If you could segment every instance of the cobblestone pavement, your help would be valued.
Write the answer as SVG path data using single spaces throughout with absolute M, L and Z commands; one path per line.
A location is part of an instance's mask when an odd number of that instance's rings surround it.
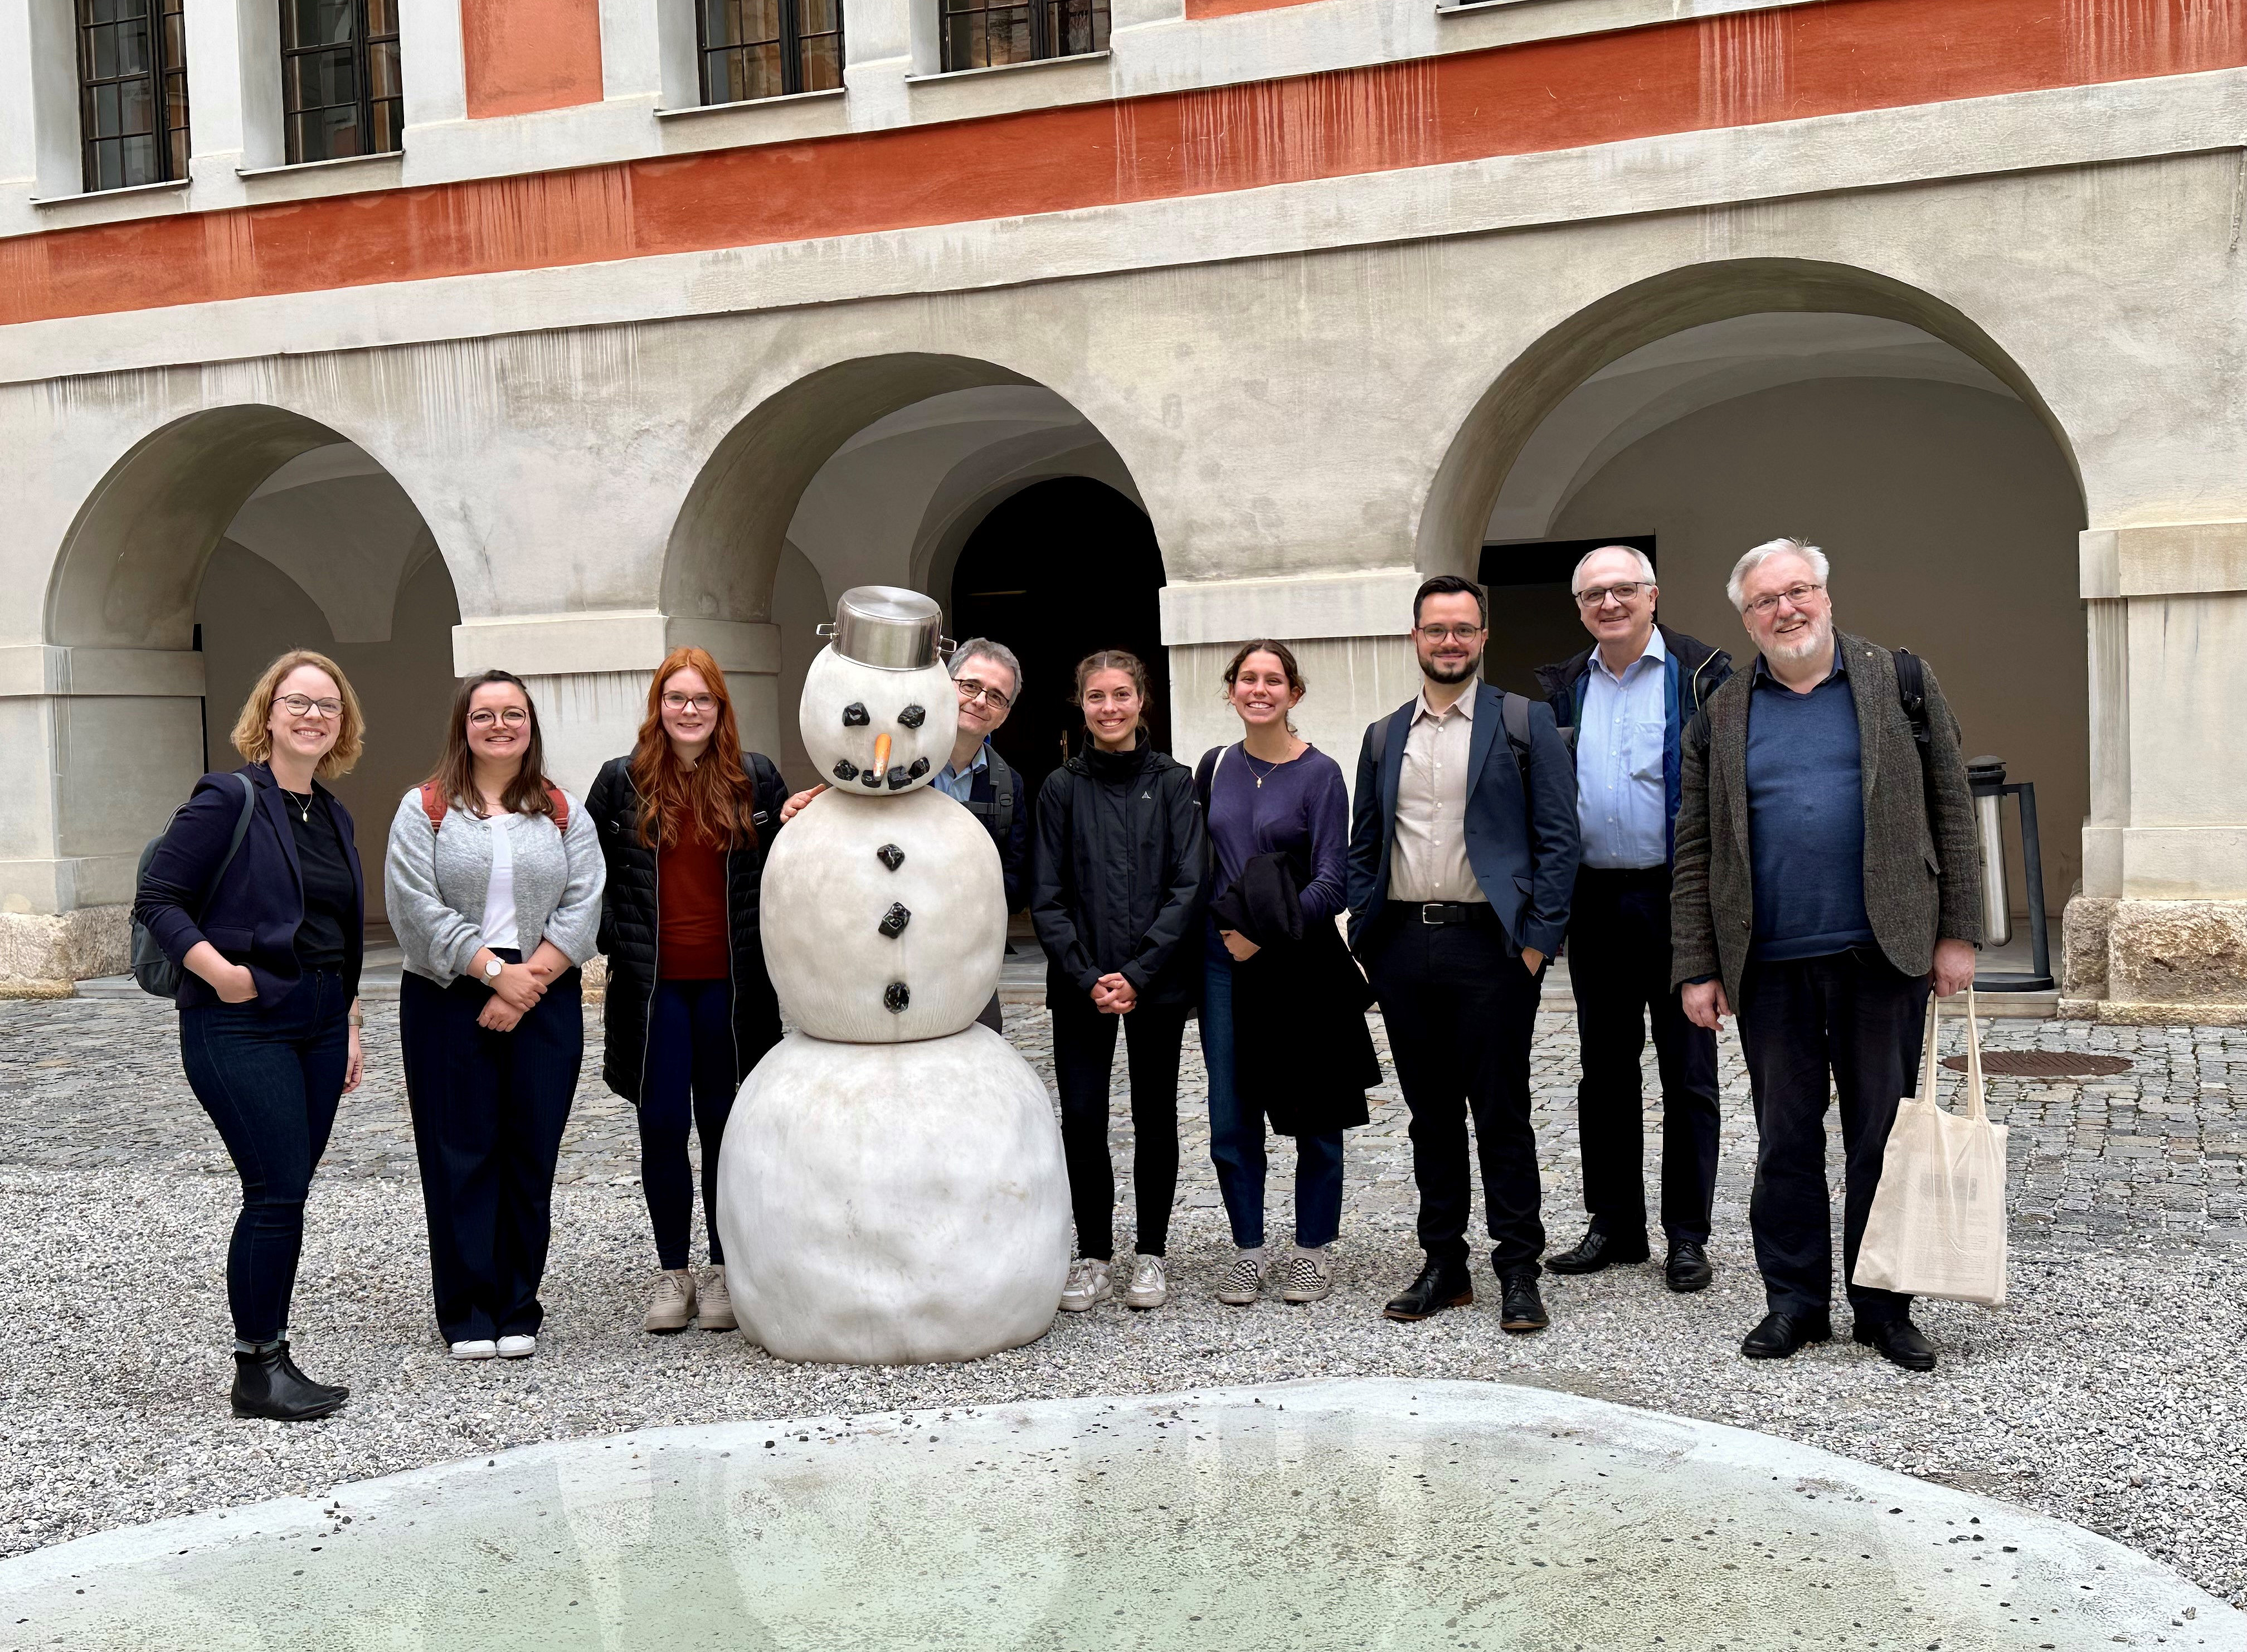
M 508 1369 L 448 1362 L 428 1329 L 425 1245 L 392 1002 L 369 1003 L 367 1085 L 345 1102 L 311 1205 L 296 1321 L 314 1374 L 353 1383 L 352 1403 L 331 1421 L 290 1429 L 226 1416 L 222 1257 L 236 1194 L 230 1165 L 179 1074 L 172 1012 L 151 1000 L 0 1003 L 0 1309 L 17 1333 L 0 1352 L 0 1554 L 122 1524 L 348 1482 L 531 1441 L 734 1416 L 809 1416 L 1357 1374 L 1424 1375 L 1535 1383 L 1761 1430 L 2070 1518 L 2148 1552 L 2229 1601 L 2247 1602 L 2247 1393 L 2236 1377 L 2247 1292 L 2245 1031 L 2006 1021 L 1985 1028 L 1985 1048 L 2086 1048 L 2129 1057 L 2130 1071 L 2095 1082 L 1992 1081 L 1992 1111 L 2011 1128 L 2014 1300 L 1999 1312 L 1929 1302 L 1917 1315 L 1943 1353 L 1934 1377 L 1911 1377 L 1846 1341 L 1772 1365 L 1740 1360 L 1736 1341 L 1762 1307 L 1744 1226 L 1752 1132 L 1736 1041 L 1724 1043 L 1725 1141 L 1710 1292 L 1679 1299 L 1643 1267 L 1547 1282 L 1554 1328 L 1532 1339 L 1501 1334 L 1485 1302 L 1421 1327 L 1382 1321 L 1378 1305 L 1416 1266 L 1406 1116 L 1392 1086 L 1376 1093 L 1371 1126 L 1352 1134 L 1335 1298 L 1312 1309 L 1218 1307 L 1207 1289 L 1230 1253 L 1209 1162 L 1198 1053 L 1184 1062 L 1182 1179 L 1171 1249 L 1175 1298 L 1162 1313 L 1066 1314 L 1038 1343 L 964 1366 L 901 1369 L 787 1366 L 739 1337 L 647 1338 L 637 1326 L 652 1266 L 631 1110 L 602 1090 L 591 1060 L 564 1146 L 540 1358 Z M 1578 1232 L 1573 1020 L 1540 1018 L 1533 1068 L 1549 1233 L 1557 1246 Z M 1010 1007 L 1010 1034 L 1050 1079 L 1046 1015 Z M 1112 1125 L 1118 1170 L 1130 1165 L 1129 1109 L 1119 1095 Z M 1271 1180 L 1274 1218 L 1286 1210 L 1284 1145 Z
M 2183 1245 L 2247 1243 L 2247 1028 L 2102 1027 L 2080 1022 L 2007 1021 L 1984 1023 L 1984 1049 L 2092 1050 L 2130 1058 L 2133 1069 L 2109 1078 L 2061 1081 L 1991 1078 L 1991 1113 L 2009 1129 L 2009 1193 L 2018 1239 L 2071 1250 L 2126 1237 Z M 114 1163 L 225 1174 L 231 1167 L 180 1074 L 171 1011 L 152 1000 L 12 1002 L 0 1007 L 0 1164 L 84 1168 Z M 322 1173 L 328 1176 L 413 1181 L 413 1143 L 398 1059 L 395 1003 L 369 1002 L 366 1083 L 345 1102 Z M 1579 1198 L 1574 1099 L 1576 1068 L 1573 1017 L 1540 1015 L 1532 1068 L 1549 1229 L 1557 1245 L 1569 1242 Z M 562 1153 L 560 1183 L 635 1186 L 639 1160 L 632 1109 L 598 1082 L 599 1010 L 588 1009 L 588 1059 Z M 1410 1209 L 1412 1198 L 1406 1114 L 1393 1082 L 1374 1093 L 1370 1126 L 1351 1134 L 1346 1160 L 1349 1211 L 1362 1214 Z M 1738 1040 L 1728 1032 L 1721 1047 L 1725 1127 L 1717 1208 L 1719 1226 L 1743 1225 L 1754 1137 Z M 1205 1084 L 1192 1027 L 1181 1078 L 1182 1205 L 1215 1209 L 1219 1201 L 1207 1153 Z M 1049 1026 L 1043 1009 L 1008 1007 L 1008 1034 L 1051 1085 Z M 1130 1125 L 1120 1096 L 1113 1126 L 1121 1208 L 1128 1206 Z M 1963 1027 L 1944 1018 L 1944 1051 L 1963 1048 Z M 1371 1021 L 1386 1067 L 1386 1037 L 1377 1014 Z M 1648 1092 L 1656 1089 L 1648 1051 Z

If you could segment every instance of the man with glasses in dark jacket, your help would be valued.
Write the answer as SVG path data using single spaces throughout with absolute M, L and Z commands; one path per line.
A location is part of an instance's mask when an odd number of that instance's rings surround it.
M 1643 1169 L 1643 1103 L 1641 1056 L 1650 1017 L 1663 1101 L 1660 1220 L 1669 1243 L 1664 1277 L 1671 1291 L 1700 1292 L 1713 1280 L 1707 1257 L 1720 1130 L 1716 1034 L 1689 1021 L 1670 976 L 1670 862 L 1681 785 L 1681 736 L 1705 699 L 1731 676 L 1730 656 L 1656 621 L 1658 590 L 1653 565 L 1643 550 L 1615 544 L 1588 552 L 1572 574 L 1572 596 L 1595 645 L 1537 674 L 1565 737 L 1574 741 L 1576 801 L 1583 850 L 1571 909 L 1567 945 L 1569 981 L 1577 1007 L 1581 1070 L 1577 1111 L 1588 1232 L 1574 1247 L 1547 1259 L 1554 1273 L 1580 1275 L 1650 1258 Z
M 958 731 L 951 760 L 934 777 L 933 785 L 970 809 L 986 827 L 1000 853 L 1007 912 L 1021 911 L 1028 898 L 1028 799 L 1021 795 L 1019 777 L 991 743 L 1020 693 L 1021 671 L 1017 657 L 1005 645 L 980 636 L 960 644 L 952 659 L 951 670 L 959 699 Z M 995 1032 L 1004 1032 L 1000 998 L 996 992 L 979 1019 Z
M 1429 578 L 1415 596 L 1411 638 L 1424 681 L 1416 700 L 1369 727 L 1359 759 L 1347 886 L 1351 945 L 1364 962 L 1390 1035 L 1391 1055 L 1409 1110 L 1424 1265 L 1418 1277 L 1383 1310 L 1390 1318 L 1414 1321 L 1472 1301 L 1467 1239 L 1472 1198 L 1467 1121 L 1472 1112 L 1505 1330 L 1533 1332 L 1549 1322 L 1536 1285 L 1545 1242 L 1529 1076 L 1530 1055 L 1545 964 L 1561 942 L 1576 869 L 1579 836 L 1570 761 L 1549 708 L 1477 681 L 1488 629 L 1483 592 L 1461 577 Z

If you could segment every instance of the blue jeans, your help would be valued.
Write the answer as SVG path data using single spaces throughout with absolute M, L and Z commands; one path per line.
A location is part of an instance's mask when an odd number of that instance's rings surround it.
M 652 996 L 639 1124 L 643 1159 L 642 1184 L 662 1269 L 675 1271 L 688 1267 L 694 1190 L 686 1152 L 690 1123 L 700 1137 L 702 1161 L 701 1183 L 710 1264 L 720 1266 L 725 1260 L 715 1220 L 717 1177 L 722 1137 L 736 1091 L 733 987 L 727 980 L 659 980 Z
M 1243 1248 L 1259 1248 L 1265 1243 L 1264 1196 L 1266 1175 L 1265 1122 L 1261 1109 L 1241 1106 L 1234 1088 L 1235 1030 L 1233 1006 L 1233 965 L 1229 958 L 1206 957 L 1201 1014 L 1201 1040 L 1208 1082 L 1212 1154 L 1235 1244 Z M 1296 1137 L 1295 1200 L 1295 1243 L 1306 1249 L 1323 1248 L 1337 1236 L 1342 1202 L 1342 1132 Z
M 181 1047 L 187 1081 L 224 1141 L 242 1184 L 242 1205 L 234 1226 L 226 1269 L 229 1300 L 237 1337 L 248 1342 L 270 1342 L 285 1331 L 302 1243 L 304 1207 L 310 1180 L 329 1140 L 347 1066 L 349 1002 L 337 972 L 309 971 L 277 1007 L 268 1010 L 256 1002 L 201 1005 L 180 1011 Z

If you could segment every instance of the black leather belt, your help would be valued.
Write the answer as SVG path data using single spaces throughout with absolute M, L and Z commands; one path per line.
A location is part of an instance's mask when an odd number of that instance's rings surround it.
M 1488 903 L 1423 903 L 1392 901 L 1386 904 L 1409 921 L 1433 926 L 1495 921 Z
M 1622 869 L 1581 866 L 1578 874 L 1580 879 L 1595 884 L 1603 883 L 1620 887 L 1649 887 L 1667 885 L 1671 880 L 1670 867 L 1664 864 L 1645 868 Z

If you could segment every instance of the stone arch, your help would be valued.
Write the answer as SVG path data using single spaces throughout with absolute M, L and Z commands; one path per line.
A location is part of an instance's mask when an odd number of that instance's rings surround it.
M 1430 487 L 1416 532 L 1416 564 L 1424 571 L 1473 573 L 1481 531 L 1517 458 L 1547 417 L 1586 379 L 1636 350 L 1689 329 L 1764 312 L 1827 312 L 1883 318 L 1913 326 L 1956 348 L 2015 394 L 2046 426 L 2082 495 L 2081 474 L 2073 441 L 2028 375 L 1986 330 L 1957 307 L 1924 290 L 1858 266 L 1802 259 L 1762 258 L 1713 261 L 1676 268 L 1622 287 L 1581 308 L 1550 328 L 1495 377 L 1456 431 Z

